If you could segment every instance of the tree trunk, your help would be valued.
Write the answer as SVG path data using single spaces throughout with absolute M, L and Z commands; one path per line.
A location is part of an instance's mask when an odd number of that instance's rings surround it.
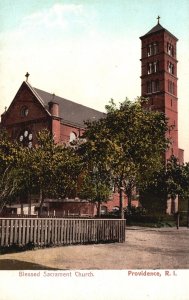
M 176 215 L 176 224 L 178 230 L 179 228 L 179 224 L 180 226 L 179 222 L 180 224 L 180 215 L 179 210 Z
M 100 201 L 98 201 L 97 204 L 97 216 L 100 217 L 101 205 Z
M 7 203 L 7 198 L 6 200 L 2 200 L 1 198 L 0 207 L 0 214 L 2 214 L 3 210 Z
M 29 207 L 28 211 L 28 215 L 31 215 L 31 193 L 28 192 L 28 207 Z
M 25 215 L 24 214 L 24 211 L 23 202 L 21 202 L 21 216 Z
M 44 201 L 44 194 L 42 189 L 40 189 L 40 198 L 39 196 L 40 202 L 39 212 L 39 216 L 40 218 L 42 214 L 42 210 Z
M 123 203 L 123 187 L 121 186 L 119 191 L 119 195 L 120 209 L 120 219 L 124 219 Z
M 128 200 L 128 207 L 129 211 L 131 211 L 132 203 L 131 205 L 132 197 L 132 193 L 130 189 L 129 190 L 127 194 Z
M 187 226 L 189 229 L 189 197 L 188 199 L 188 205 L 187 218 Z
M 171 196 L 171 213 L 174 214 L 175 214 L 175 198 Z

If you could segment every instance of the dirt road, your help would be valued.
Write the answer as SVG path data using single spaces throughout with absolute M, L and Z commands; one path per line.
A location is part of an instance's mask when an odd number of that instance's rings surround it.
M 160 229 L 140 228 L 131 227 L 126 229 L 126 239 L 125 243 L 121 243 L 90 245 L 67 246 L 52 248 L 29 251 L 19 253 L 0 255 L 0 270 L 21 269 L 53 269 L 70 270 L 79 269 L 103 270 L 144 269 L 189 269 L 189 229 L 185 228 L 181 228 L 178 230 L 175 228 L 164 228 Z

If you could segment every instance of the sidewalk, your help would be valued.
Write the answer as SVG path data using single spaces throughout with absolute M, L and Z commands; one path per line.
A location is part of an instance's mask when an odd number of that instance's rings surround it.
M 189 228 L 185 227 L 179 227 L 179 229 L 177 229 L 175 225 L 175 227 L 149 227 L 133 226 L 126 226 L 126 229 L 129 230 L 137 230 L 148 231 L 152 231 L 165 232 L 163 231 L 171 232 L 176 230 L 181 231 L 189 231 Z
M 64 246 L 53 248 L 49 248 L 23 252 L 19 253 L 0 255 L 0 269 L 9 269 L 9 270 L 15 266 L 15 269 L 31 269 L 33 263 L 36 270 L 37 269 L 53 269 L 68 270 L 81 269 L 101 270 L 148 269 L 185 269 L 189 268 L 189 228 L 181 228 L 178 230 L 175 228 L 148 228 L 128 227 L 126 230 L 126 239 L 125 243 L 100 244 L 90 245 Z

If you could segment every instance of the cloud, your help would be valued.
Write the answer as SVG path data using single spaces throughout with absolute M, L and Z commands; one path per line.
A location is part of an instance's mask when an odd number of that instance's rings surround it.
M 132 90 L 137 93 L 135 80 L 131 83 L 133 77 L 138 78 L 136 69 L 134 65 L 127 65 L 127 56 L 129 49 L 133 49 L 129 56 L 134 62 L 137 55 L 130 41 L 130 47 L 128 47 L 128 37 L 119 38 L 104 35 L 95 23 L 96 13 L 88 10 L 86 6 L 72 4 L 68 5 L 55 4 L 48 9 L 44 9 L 28 16 L 24 17 L 19 27 L 12 31 L 8 34 L 4 34 L 4 46 L 2 62 L 2 73 L 5 85 L 10 87 L 10 76 L 14 85 L 14 93 L 20 82 L 20 78 L 24 78 L 24 74 L 28 71 L 31 75 L 30 79 L 32 84 L 40 88 L 49 89 L 58 94 L 71 99 L 81 101 L 84 105 L 89 105 L 96 108 L 98 106 L 102 110 L 110 98 L 122 100 L 127 96 L 131 97 Z M 8 95 L 6 98 L 12 99 Z M 3 93 L 5 94 L 5 86 Z
M 83 14 L 84 9 L 82 5 L 72 4 L 56 4 L 51 7 L 51 8 L 47 10 L 47 9 L 34 13 L 28 16 L 24 17 L 23 21 L 22 26 L 27 28 L 33 25 L 36 27 L 41 26 L 45 26 L 46 28 L 50 28 L 58 26 L 61 28 L 65 29 L 70 24 L 70 20 L 75 23 L 81 23 L 81 17 Z
M 89 28 L 89 24 L 90 20 L 86 13 L 83 5 L 71 4 L 55 4 L 47 9 L 43 9 L 32 14 L 24 17 L 20 20 L 20 24 L 16 28 L 6 31 L 0 33 L 0 42 L 1 46 L 5 47 L 12 42 L 18 45 L 20 40 L 25 37 L 30 37 L 31 41 L 33 37 L 35 40 L 41 39 L 46 39 L 53 34 L 54 36 L 58 35 L 61 30 L 63 34 L 64 33 L 68 33 L 70 30 L 73 33 L 85 28 Z

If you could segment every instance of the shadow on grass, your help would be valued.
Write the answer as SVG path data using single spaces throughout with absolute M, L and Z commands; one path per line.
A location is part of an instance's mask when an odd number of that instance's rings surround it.
M 0 259 L 0 270 L 57 270 L 59 269 L 49 268 L 49 267 L 38 264 L 18 260 L 10 259 Z

